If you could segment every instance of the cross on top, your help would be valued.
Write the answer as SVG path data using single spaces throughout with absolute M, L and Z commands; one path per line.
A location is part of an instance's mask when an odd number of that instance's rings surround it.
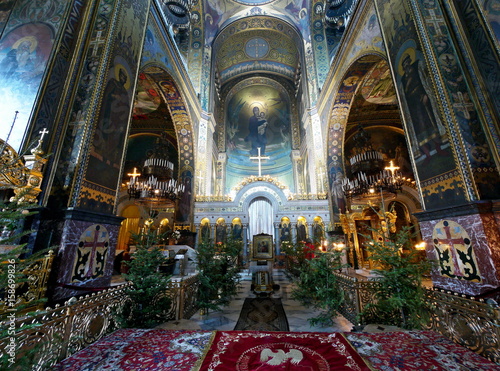
M 42 142 L 43 141 L 43 137 L 50 132 L 46 130 L 46 128 L 43 129 L 43 130 L 38 133 L 42 135 L 41 136 L 39 140 L 39 142 Z
M 262 176 L 261 171 L 261 161 L 264 160 L 270 159 L 270 157 L 268 156 L 261 156 L 261 148 L 259 147 L 257 147 L 258 152 L 258 156 L 253 156 L 249 158 L 252 160 L 258 160 L 258 163 L 259 177 Z
M 131 183 L 134 183 L 136 178 L 140 176 L 141 174 L 137 172 L 137 168 L 135 166 L 134 169 L 133 173 L 128 173 L 127 175 L 131 177 Z
M 392 177 L 394 177 L 395 170 L 396 171 L 400 169 L 400 167 L 393 165 L 393 161 L 391 159 L 390 164 L 390 166 L 385 167 L 384 170 L 388 170 L 391 171 Z

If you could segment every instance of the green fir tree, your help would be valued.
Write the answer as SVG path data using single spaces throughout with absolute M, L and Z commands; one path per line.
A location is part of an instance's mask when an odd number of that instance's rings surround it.
M 132 238 L 136 246 L 136 250 L 132 255 L 132 259 L 126 263 L 129 267 L 128 273 L 124 275 L 127 281 L 131 283 L 130 287 L 125 290 L 129 298 L 122 309 L 117 314 L 117 319 L 121 327 L 144 328 L 151 328 L 168 320 L 168 315 L 171 304 L 171 300 L 167 295 L 167 286 L 170 281 L 170 276 L 160 273 L 160 267 L 169 261 L 163 254 L 157 242 L 161 240 L 163 236 L 157 234 L 156 231 L 150 230 L 143 234 L 133 234 Z

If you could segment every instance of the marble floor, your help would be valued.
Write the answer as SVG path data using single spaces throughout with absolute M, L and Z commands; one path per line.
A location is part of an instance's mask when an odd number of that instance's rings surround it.
M 233 330 L 239 317 L 240 312 L 245 298 L 256 296 L 250 291 L 251 283 L 251 276 L 247 271 L 240 273 L 241 279 L 238 288 L 238 293 L 227 306 L 220 311 L 212 311 L 205 315 L 202 315 L 198 312 L 188 320 L 168 321 L 157 328 L 172 329 L 199 330 Z M 271 297 L 281 298 L 282 303 L 289 323 L 290 331 L 297 332 L 348 332 L 353 328 L 353 324 L 340 315 L 334 319 L 334 325 L 327 327 L 314 327 L 309 324 L 308 319 L 320 313 L 310 308 L 306 308 L 298 302 L 292 299 L 291 294 L 294 285 L 286 275 L 283 270 L 275 269 L 273 272 L 273 277 L 274 283 L 279 285 L 280 289 L 275 292 Z

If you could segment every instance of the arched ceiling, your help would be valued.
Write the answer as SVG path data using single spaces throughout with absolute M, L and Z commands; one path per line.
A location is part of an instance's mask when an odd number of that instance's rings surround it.
M 328 49 L 335 50 L 330 44 L 336 44 L 357 4 L 358 0 L 327 0 L 323 2 L 308 0 L 162 0 L 161 7 L 167 21 L 173 28 L 179 37 L 178 42 L 185 48 L 190 49 L 187 34 L 202 35 L 202 40 L 196 41 L 197 48 L 201 44 L 212 48 L 212 55 L 218 55 L 215 64 L 215 83 L 219 87 L 233 78 L 247 75 L 264 74 L 279 75 L 295 83 L 301 68 L 300 61 L 303 57 L 304 44 L 311 43 L 311 30 L 313 22 L 316 28 L 325 26 L 325 36 L 328 40 Z M 198 25 L 192 28 L 190 23 Z
M 277 18 L 260 16 L 252 18 L 245 18 L 231 24 L 218 35 L 213 46 L 213 55 L 218 56 L 215 60 L 215 72 L 220 85 L 224 84 L 232 79 L 251 74 L 260 73 L 282 76 L 293 82 L 300 73 L 300 57 L 302 53 L 302 44 L 297 30 L 289 24 Z

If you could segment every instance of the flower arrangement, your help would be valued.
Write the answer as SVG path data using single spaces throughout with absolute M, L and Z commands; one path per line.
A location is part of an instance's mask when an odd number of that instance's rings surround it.
M 181 235 L 181 234 L 180 230 L 173 230 L 170 235 L 169 238 L 175 240 L 176 240 L 180 239 Z

